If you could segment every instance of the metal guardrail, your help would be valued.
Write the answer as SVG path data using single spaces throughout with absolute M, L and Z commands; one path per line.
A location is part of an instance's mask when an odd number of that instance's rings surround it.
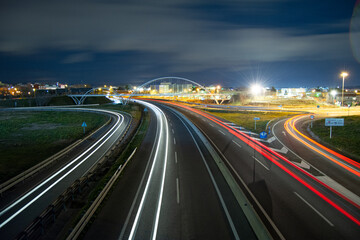
M 89 138 L 99 131 L 111 121 L 110 118 L 105 124 L 89 135 L 83 139 L 80 139 L 75 142 L 57 153 L 41 162 L 30 168 L 24 171 L 16 176 L 1 184 L 0 185 L 0 194 L 1 194 L 17 184 L 32 176 L 36 174 L 40 171 L 56 161 L 61 157 L 63 156 L 76 147 L 81 143 Z
M 136 147 L 129 157 L 124 164 L 125 165 L 120 165 L 116 172 L 114 174 L 101 192 L 81 219 L 77 224 L 70 234 L 67 238 L 67 240 L 72 240 L 77 239 L 94 214 L 111 188 L 117 179 L 125 168 L 130 159 L 132 158 L 135 153 L 137 149 Z

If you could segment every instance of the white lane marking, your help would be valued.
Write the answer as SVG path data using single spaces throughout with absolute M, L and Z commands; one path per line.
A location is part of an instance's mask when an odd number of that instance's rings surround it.
M 287 154 L 288 150 L 286 147 L 282 147 L 281 149 L 269 148 L 277 152 L 284 153 L 282 154 Z
M 258 159 L 256 157 L 252 156 L 253 159 L 254 157 L 254 161 L 255 160 L 267 170 L 269 171 L 269 168 Z
M 157 116 L 157 119 L 160 126 L 159 136 L 160 136 L 156 149 L 153 162 L 150 171 L 144 191 L 134 220 L 129 237 L 129 239 L 133 239 L 136 230 L 138 226 L 140 215 L 143 209 L 144 204 L 146 196 L 147 195 L 151 179 L 152 178 L 155 166 L 158 159 L 158 155 L 160 146 L 163 141 L 162 134 L 164 126 L 163 125 L 163 120 L 161 114 L 161 110 L 152 104 L 141 101 L 142 103 L 150 108 L 154 111 Z M 166 152 L 167 154 L 167 150 L 166 148 Z
M 250 135 L 254 135 L 258 136 L 259 134 L 248 131 L 238 130 L 236 130 L 246 134 Z
M 177 163 L 177 152 L 175 150 L 175 163 Z
M 176 145 L 176 141 L 174 137 L 173 142 L 174 140 L 174 145 Z
M 276 138 L 274 136 L 270 138 L 266 141 L 269 143 L 270 143 L 276 140 Z
M 214 126 L 211 122 L 210 124 L 209 122 L 210 126 L 214 127 Z
M 180 179 L 176 178 L 176 182 L 177 196 L 177 203 L 179 204 L 180 203 L 180 199 L 179 186 L 179 180 Z
M 236 144 L 238 147 L 242 148 L 242 146 L 238 143 L 236 141 L 232 140 L 232 142 Z
M 291 132 L 296 135 L 308 144 L 316 148 L 323 156 L 326 155 L 325 157 L 328 158 L 332 158 L 333 155 L 325 150 L 326 149 L 318 148 L 319 147 L 315 144 L 314 144 L 310 141 L 309 141 L 296 133 L 295 132 L 294 128 L 291 128 Z M 339 160 L 345 165 L 350 168 L 354 170 L 355 171 L 360 172 L 360 170 L 356 167 L 347 162 L 342 161 L 341 159 L 337 158 Z M 302 144 L 309 148 L 308 146 L 303 143 Z M 305 117 L 302 117 L 298 119 L 301 119 Z
M 220 130 L 217 130 L 224 135 L 227 135 L 225 133 Z
M 214 177 L 211 172 L 209 167 L 201 150 L 193 135 L 188 127 L 180 117 L 176 114 L 176 115 L 181 122 L 182 122 L 188 131 L 192 138 L 202 158 L 204 164 L 209 174 L 211 180 L 214 186 L 216 192 L 219 198 L 221 204 L 224 210 L 226 216 L 228 220 L 230 226 L 234 235 L 235 239 L 240 239 L 240 237 L 239 237 L 236 229 L 228 210 L 220 191 L 217 185 Z
M 234 128 L 241 130 L 246 129 L 244 127 L 238 126 L 231 126 Z
M 172 133 L 174 134 L 174 129 L 172 129 Z
M 308 202 L 296 192 L 293 193 L 305 203 L 314 211 L 322 218 L 332 227 L 334 227 L 334 224 L 331 222 L 316 209 Z
M 232 126 L 237 124 L 230 122 L 229 122 L 223 122 L 224 124 Z
M 260 141 L 270 143 L 274 141 L 275 140 L 277 139 L 273 136 L 274 137 L 272 137 L 268 139 L 263 139 L 252 137 L 254 139 L 258 141 Z
M 309 163 L 298 155 L 284 144 L 275 134 L 274 127 L 281 122 L 285 121 L 287 119 L 283 119 L 283 120 L 276 122 L 272 127 L 272 131 L 278 142 L 283 145 L 283 147 L 293 154 L 298 158 L 303 161 L 312 168 L 314 169 L 323 175 L 324 176 L 317 176 L 311 175 L 317 178 L 326 185 L 341 193 L 345 196 L 358 204 L 360 203 L 360 197 L 355 194 L 349 190 L 343 187 L 340 188 L 341 185 L 329 177 L 323 172 Z
M 295 164 L 304 169 L 310 169 L 310 165 L 309 165 L 304 161 L 299 162 L 301 163 L 296 162 L 292 162 Z
M 343 186 L 337 182 L 327 176 L 318 176 L 317 178 L 324 183 L 342 194 L 346 196 L 354 202 L 360 205 L 360 197 L 347 189 Z
M 124 121 L 124 117 L 120 114 L 116 114 L 118 118 L 116 123 L 107 133 L 94 144 L 79 156 L 64 167 L 60 170 L 44 181 L 27 193 L 1 212 L 0 215 L 1 216 L 19 203 L 37 190 L 58 175 L 75 162 L 87 153 L 97 145 L 101 141 L 110 134 L 107 139 L 103 142 L 94 150 L 90 153 L 81 161 L 72 168 L 65 173 L 57 180 L 43 191 L 8 218 L 0 224 L 0 229 L 4 226 L 24 210 L 42 196 L 54 186 L 68 175 L 85 161 L 95 152 L 107 142 L 109 138 L 111 138 L 120 127 Z M 103 110 L 99 110 L 107 113 L 114 114 L 113 112 Z M 120 115 L 122 119 L 120 125 L 119 123 Z M 111 132 L 115 127 L 116 129 L 111 133 Z

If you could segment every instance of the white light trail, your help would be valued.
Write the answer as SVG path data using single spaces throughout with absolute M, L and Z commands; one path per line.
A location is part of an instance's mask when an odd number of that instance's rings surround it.
M 96 111 L 106 112 L 117 116 L 117 121 L 115 125 L 102 137 L 94 144 L 79 156 L 53 175 L 41 183 L 26 194 L 13 203 L 8 207 L 1 212 L 0 215 L 1 216 L 11 209 L 30 195 L 43 186 L 62 172 L 71 165 L 78 160 L 92 149 L 107 136 L 106 140 L 102 143 L 79 163 L 67 172 L 60 178 L 39 194 L 33 199 L 17 211 L 10 217 L 0 224 L 0 229 L 4 226 L 24 210 L 42 196 L 54 186 L 74 170 L 86 160 L 104 144 L 108 139 L 112 137 L 114 133 L 118 130 L 124 121 L 124 117 L 120 114 L 109 111 L 103 110 L 98 110 Z M 121 116 L 121 122 L 119 121 Z
M 143 104 L 152 109 L 155 113 L 160 124 L 160 130 L 159 137 L 155 153 L 154 158 L 146 184 L 139 206 L 132 226 L 128 240 L 129 239 L 133 239 L 139 223 L 140 218 L 144 205 L 146 197 L 148 193 L 150 183 L 152 179 L 155 166 L 158 161 L 158 156 L 160 147 L 164 140 L 162 137 L 164 129 L 164 123 L 163 119 L 165 119 L 166 143 L 166 147 L 164 159 L 164 166 L 162 176 L 161 186 L 159 196 L 157 209 L 155 217 L 155 223 L 153 227 L 152 235 L 152 239 L 156 239 L 157 231 L 162 199 L 164 184 L 166 167 L 168 151 L 168 125 L 165 114 L 157 107 L 152 104 L 138 100 L 137 101 Z

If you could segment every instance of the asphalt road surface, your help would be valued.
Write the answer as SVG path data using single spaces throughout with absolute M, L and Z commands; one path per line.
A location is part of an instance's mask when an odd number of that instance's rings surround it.
M 107 201 L 85 235 L 84 239 L 258 239 L 244 214 L 227 182 L 217 166 L 213 157 L 201 137 L 201 133 L 180 113 L 159 104 L 151 104 L 136 100 L 145 105 L 150 112 L 151 116 L 150 126 L 141 146 L 136 153 Z
M 0 239 L 13 239 L 17 234 L 23 230 L 49 205 L 75 181 L 86 173 L 113 145 L 122 135 L 130 122 L 131 118 L 130 116 L 103 110 L 77 109 L 76 111 L 92 111 L 99 112 L 111 115 L 114 117 L 114 123 L 110 129 L 98 140 L 88 148 L 75 157 L 64 166 L 58 169 L 38 184 L 26 192 L 2 206 L 0 214 Z M 74 111 L 73 109 L 63 109 L 65 111 Z M 62 110 L 57 108 L 57 110 Z
M 241 184 L 243 181 L 253 197 L 254 205 L 265 220 L 269 222 L 269 226 L 275 227 L 285 239 L 360 239 L 360 213 L 358 205 L 345 197 L 330 184 L 326 184 L 318 179 L 316 175 L 305 169 L 301 159 L 288 157 L 290 151 L 275 138 L 261 141 L 244 133 L 234 124 L 191 108 L 170 104 L 175 106 L 200 128 L 211 140 L 227 161 L 228 166 Z M 274 129 L 276 136 L 283 135 L 282 130 Z M 309 150 L 304 149 L 299 151 L 308 154 Z M 286 140 L 282 138 L 284 145 L 288 144 Z M 295 145 L 295 149 L 301 146 Z M 304 156 L 310 159 L 311 156 Z

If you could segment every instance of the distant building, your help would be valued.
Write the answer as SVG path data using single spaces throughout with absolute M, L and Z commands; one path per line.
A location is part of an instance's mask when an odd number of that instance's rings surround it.
M 306 96 L 306 88 L 282 88 L 277 90 L 277 97 L 292 98 L 301 98 L 305 96 Z
M 171 88 L 170 89 L 171 83 L 169 82 L 162 82 L 164 83 L 160 83 L 159 88 L 159 92 L 160 94 L 165 93 L 169 93 Z
M 344 92 L 344 105 L 349 105 L 347 104 L 354 105 L 359 105 L 360 101 L 360 94 L 359 94 L 356 92 Z M 330 92 L 328 95 L 328 101 L 333 103 L 336 104 L 341 105 L 342 97 L 341 91 L 336 94 L 337 95 L 332 95 Z
M 176 93 L 185 93 L 190 92 L 193 86 L 192 84 L 173 84 L 171 87 L 173 92 Z

